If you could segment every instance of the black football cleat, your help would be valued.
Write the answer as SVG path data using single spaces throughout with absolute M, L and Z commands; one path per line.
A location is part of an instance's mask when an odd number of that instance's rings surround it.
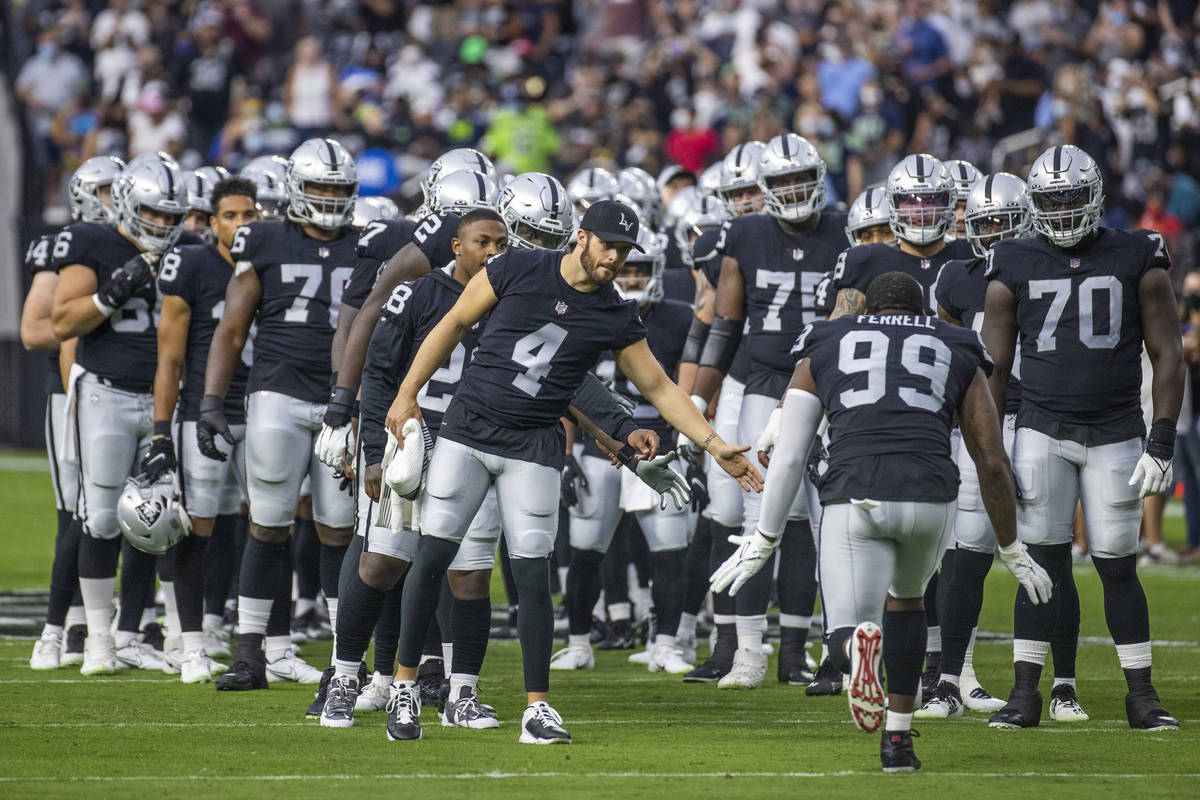
M 881 760 L 883 772 L 888 773 L 909 772 L 921 769 L 921 763 L 915 754 L 912 739 L 920 736 L 916 730 L 903 732 L 885 730 L 882 735 L 881 744 Z
M 335 673 L 335 668 L 331 666 L 323 670 L 318 686 L 314 701 L 309 706 L 306 711 L 306 719 L 319 719 L 326 703 L 329 684 Z M 360 681 L 359 686 L 366 685 Z
M 386 709 L 388 715 L 386 727 L 387 736 L 390 741 L 416 740 L 421 738 L 423 731 L 420 723 L 421 697 L 420 689 L 413 683 L 402 684 L 393 684 L 391 694 Z
M 812 680 L 805 689 L 806 696 L 835 696 L 841 694 L 843 686 L 843 674 L 827 657 L 819 666 Z
M 228 671 L 215 680 L 215 688 L 220 691 L 245 691 L 265 689 L 269 688 L 265 667 L 265 661 L 261 659 L 250 661 L 238 658 L 232 665 Z
M 1037 727 L 1040 722 L 1043 700 L 1041 692 L 1036 689 L 1014 687 L 1010 693 L 1007 703 L 988 720 L 989 727 L 1000 729 L 1013 729 Z
M 1178 720 L 1168 713 L 1162 706 L 1156 691 L 1150 687 L 1130 691 L 1126 696 L 1125 701 L 1127 717 L 1131 728 L 1144 731 L 1174 730 L 1180 727 Z
M 718 681 L 732 669 L 732 654 L 725 656 L 715 654 L 706 661 L 683 675 L 682 680 L 689 683 L 709 683 Z
M 595 644 L 597 650 L 622 650 L 633 649 L 636 644 L 636 637 L 631 622 L 627 620 L 621 620 L 612 623 L 609 628 L 607 638 Z
M 420 693 L 422 706 L 428 706 L 437 707 L 441 698 L 442 687 L 445 679 L 443 658 L 435 657 L 427 660 L 418 667 L 416 683 Z

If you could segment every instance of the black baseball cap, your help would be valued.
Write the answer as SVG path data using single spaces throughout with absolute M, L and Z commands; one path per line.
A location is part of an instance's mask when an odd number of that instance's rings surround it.
M 586 211 L 580 224 L 580 229 L 591 233 L 606 242 L 618 242 L 631 244 L 640 251 L 644 251 L 637 241 L 640 228 L 639 220 L 637 214 L 630 206 L 615 200 L 602 200 L 593 203 Z

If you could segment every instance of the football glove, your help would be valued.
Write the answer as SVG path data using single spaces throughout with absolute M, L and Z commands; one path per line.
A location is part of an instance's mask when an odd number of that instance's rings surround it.
M 227 460 L 227 456 L 216 446 L 216 437 L 220 436 L 232 447 L 236 442 L 223 412 L 223 397 L 207 394 L 202 398 L 197 426 L 197 440 L 198 448 L 203 455 L 209 458 L 223 462 Z
M 94 303 L 106 316 L 110 316 L 121 307 L 140 289 L 150 284 L 154 277 L 152 267 L 157 263 L 158 255 L 151 252 L 143 252 L 131 258 L 109 276 L 93 296 Z
M 660 509 L 666 509 L 668 500 L 673 502 L 677 510 L 682 510 L 687 506 L 691 499 L 687 481 L 669 466 L 676 454 L 672 451 L 661 455 L 651 460 L 638 460 L 632 467 L 638 478 L 644 483 L 660 494 Z
M 354 394 L 350 389 L 343 387 L 335 387 L 326 409 L 321 430 L 314 445 L 314 453 L 321 462 L 339 471 L 343 462 L 352 458 L 354 451 L 354 438 L 351 422 L 353 412 Z
M 761 570 L 779 545 L 779 538 L 770 539 L 756 529 L 752 535 L 743 535 L 737 534 L 729 536 L 728 542 L 739 545 L 738 549 L 710 575 L 710 590 L 715 594 L 728 590 L 729 596 L 734 596 L 747 581 Z
M 1129 481 L 1130 486 L 1140 486 L 1139 492 L 1141 497 L 1170 491 L 1174 486 L 1172 463 L 1176 432 L 1174 423 L 1166 419 L 1155 420 L 1151 427 L 1145 451 L 1140 458 Z
M 1052 594 L 1052 581 L 1046 572 L 1029 554 L 1024 544 L 1017 540 L 1006 547 L 998 547 L 998 554 L 1001 560 L 1025 590 L 1031 602 L 1036 605 L 1049 602 Z
M 685 477 L 691 497 L 692 512 L 698 512 L 710 502 L 707 486 L 704 453 L 693 448 L 689 447 L 680 451 L 680 456 L 685 464 Z
M 765 427 L 756 440 L 752 449 L 755 454 L 762 452 L 770 454 L 779 438 L 782 414 L 782 408 L 777 406 L 772 411 Z
M 578 490 L 588 490 L 588 483 L 584 472 L 574 455 L 568 454 L 562 469 L 560 493 L 562 504 L 567 507 L 575 506 L 578 502 Z
M 141 471 L 145 476 L 148 483 L 156 483 L 165 475 L 175 471 L 177 467 L 177 461 L 174 444 L 171 435 L 169 422 L 155 422 L 155 431 L 148 451 L 141 463 Z

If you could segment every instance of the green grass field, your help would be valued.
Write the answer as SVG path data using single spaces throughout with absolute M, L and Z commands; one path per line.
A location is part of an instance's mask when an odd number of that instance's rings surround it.
M 861 734 L 850 722 L 844 698 L 807 698 L 796 687 L 780 687 L 772 679 L 756 692 L 719 692 L 712 686 L 689 686 L 626 662 L 622 654 L 600 653 L 595 672 L 554 676 L 554 701 L 576 739 L 571 747 L 537 748 L 516 743 L 522 706 L 519 646 L 497 641 L 489 651 L 480 693 L 497 708 L 504 725 L 497 731 L 442 729 L 431 709 L 424 712 L 425 740 L 406 744 L 386 741 L 383 713 L 359 715 L 355 729 L 326 730 L 303 718 L 312 688 L 286 685 L 248 694 L 226 694 L 154 673 L 120 673 L 114 678 L 82 678 L 73 670 L 35 674 L 26 667 L 32 641 L 0 638 L 0 682 L 7 691 L 0 713 L 0 797 L 156 796 L 235 797 L 327 797 L 344 792 L 432 796 L 457 792 L 483 797 L 799 797 L 869 796 L 872 791 L 911 796 L 1083 796 L 1196 797 L 1200 780 L 1200 568 L 1163 568 L 1144 570 L 1143 579 L 1152 609 L 1156 682 L 1166 705 L 1185 725 L 1179 732 L 1145 734 L 1128 730 L 1123 708 L 1124 683 L 1104 625 L 1099 582 L 1090 568 L 1076 569 L 1083 607 L 1078 694 L 1092 721 L 1071 726 L 1045 721 L 1039 729 L 1011 733 L 989 730 L 982 715 L 918 726 L 917 750 L 925 769 L 914 775 L 880 775 L 877 737 Z M 39 588 L 47 583 L 54 518 L 48 479 L 42 472 L 0 471 L 0 502 L 5 510 L 0 541 L 0 589 Z M 1010 684 L 1011 647 L 1007 642 L 981 640 L 976 649 L 976 669 L 984 685 L 1001 694 Z M 1014 581 L 999 569 L 991 575 L 981 630 L 1009 631 Z M 322 666 L 330 653 L 327 644 L 305 646 L 304 657 Z M 1180 520 L 1171 519 L 1172 539 L 1180 538 Z

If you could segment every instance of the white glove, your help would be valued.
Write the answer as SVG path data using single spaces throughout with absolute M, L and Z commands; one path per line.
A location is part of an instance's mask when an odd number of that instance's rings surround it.
M 1048 602 L 1052 595 L 1052 581 L 1044 569 L 1032 559 L 1023 543 L 1018 540 L 1006 547 L 998 547 L 998 553 L 1001 560 L 1018 581 L 1025 589 L 1032 604 L 1038 605 Z
M 765 427 L 756 440 L 752 449 L 754 453 L 765 452 L 769 455 L 779 438 L 781 425 L 782 411 L 781 407 L 776 407 L 772 411 Z
M 388 453 L 390 458 L 385 453 L 383 479 L 399 497 L 411 499 L 421 488 L 429 458 L 430 444 L 428 432 L 416 419 L 409 418 L 402 427 L 403 449 L 398 447 L 393 436 L 389 431 Z
M 331 468 L 338 469 L 342 467 L 343 461 L 352 462 L 354 454 L 355 443 L 351 424 L 347 424 L 334 428 L 323 424 L 314 445 L 314 453 L 320 461 Z
M 1140 496 L 1145 497 L 1155 494 L 1171 491 L 1174 487 L 1172 460 L 1165 460 L 1143 452 L 1127 485 L 1134 486 L 1140 485 Z
M 752 577 L 759 572 L 778 546 L 780 538 L 770 539 L 756 529 L 752 535 L 730 535 L 728 541 L 739 545 L 738 549 L 710 575 L 710 590 L 715 593 L 720 593 L 727 588 L 731 597 Z
M 635 473 L 640 480 L 660 494 L 660 509 L 666 509 L 668 499 L 674 502 L 677 510 L 682 510 L 691 502 L 691 496 L 686 480 L 668 466 L 675 458 L 675 453 L 672 451 L 661 455 L 651 460 L 641 460 L 637 462 Z

